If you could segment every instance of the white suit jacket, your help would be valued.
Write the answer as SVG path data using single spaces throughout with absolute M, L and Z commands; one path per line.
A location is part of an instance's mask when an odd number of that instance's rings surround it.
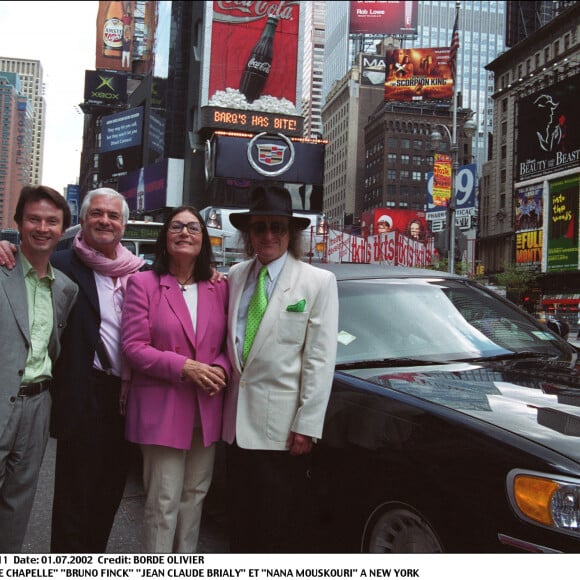
M 224 400 L 223 439 L 230 443 L 235 439 L 239 446 L 247 449 L 284 450 L 290 431 L 317 438 L 321 437 L 326 409 L 330 394 L 336 357 L 338 322 L 338 296 L 336 279 L 333 274 L 296 259 L 289 254 L 276 282 L 247 360 L 244 367 L 239 359 L 235 343 L 237 318 L 241 297 L 248 277 L 255 263 L 254 259 L 233 266 L 228 274 L 229 295 L 227 351 L 232 367 L 232 372 Z M 303 312 L 297 311 L 296 305 L 304 300 Z

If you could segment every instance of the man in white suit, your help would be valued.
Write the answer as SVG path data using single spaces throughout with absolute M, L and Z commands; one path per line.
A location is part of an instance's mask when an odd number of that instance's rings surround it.
M 228 443 L 228 509 L 230 524 L 230 551 L 235 552 L 277 553 L 304 551 L 305 547 L 298 542 L 303 536 L 301 513 L 304 503 L 303 489 L 306 473 L 306 459 L 316 439 L 322 436 L 323 423 L 331 388 L 337 348 L 338 298 L 336 279 L 332 274 L 301 261 L 302 231 L 311 224 L 308 218 L 293 216 L 291 198 L 287 189 L 266 183 L 253 188 L 249 212 L 230 213 L 230 221 L 241 233 L 250 259 L 232 267 L 229 274 L 228 354 L 232 364 L 232 374 L 224 403 L 223 439 Z M 244 349 L 248 312 L 262 266 L 268 267 L 265 282 L 267 305 L 252 344 Z

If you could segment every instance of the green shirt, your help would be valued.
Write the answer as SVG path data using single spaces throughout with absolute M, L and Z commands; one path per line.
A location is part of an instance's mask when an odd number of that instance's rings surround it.
M 20 256 L 25 281 L 29 323 L 30 347 L 22 380 L 22 384 L 28 384 L 52 378 L 52 362 L 48 353 L 48 346 L 53 328 L 53 310 L 51 286 L 54 279 L 54 274 L 49 263 L 47 275 L 39 280 L 36 271 L 21 251 Z

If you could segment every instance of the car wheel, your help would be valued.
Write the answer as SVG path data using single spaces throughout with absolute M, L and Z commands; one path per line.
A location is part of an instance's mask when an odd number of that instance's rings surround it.
M 426 521 L 410 509 L 400 508 L 393 508 L 376 513 L 367 524 L 363 542 L 363 551 L 370 553 L 442 553 L 443 549 L 434 532 Z

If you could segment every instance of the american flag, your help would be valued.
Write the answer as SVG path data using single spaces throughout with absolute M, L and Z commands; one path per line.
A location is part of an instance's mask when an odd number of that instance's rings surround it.
M 449 60 L 451 73 L 454 84 L 456 79 L 457 61 L 457 55 L 460 45 L 459 38 L 458 23 L 459 15 L 459 11 L 457 11 L 451 39 L 450 52 Z

